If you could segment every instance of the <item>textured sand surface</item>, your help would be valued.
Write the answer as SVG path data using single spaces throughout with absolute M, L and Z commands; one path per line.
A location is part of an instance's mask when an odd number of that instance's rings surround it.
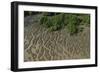
M 41 24 L 40 26 L 37 19 L 36 21 L 36 17 L 39 19 L 39 16 L 34 16 L 36 15 L 29 17 L 29 16 L 24 19 L 25 26 L 24 27 L 24 60 L 25 62 L 30 61 L 40 61 L 57 60 L 74 59 L 85 59 L 90 57 L 90 31 L 89 27 L 84 27 L 83 31 L 78 33 L 78 34 L 71 36 L 70 35 L 67 31 L 66 27 L 60 30 L 51 32 L 46 29 L 48 28 L 44 28 Z

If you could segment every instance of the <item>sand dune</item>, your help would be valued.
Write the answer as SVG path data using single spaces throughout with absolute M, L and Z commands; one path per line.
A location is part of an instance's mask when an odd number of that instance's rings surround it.
M 30 61 L 40 61 L 57 60 L 63 60 L 67 59 L 65 60 L 72 59 L 85 59 L 90 57 L 90 31 L 89 27 L 84 27 L 84 30 L 75 35 L 72 36 L 68 33 L 66 28 L 60 29 L 62 30 L 53 31 L 51 32 L 46 29 L 46 28 L 41 25 L 39 25 L 38 20 L 35 20 L 35 17 L 37 16 L 31 16 L 29 17 L 25 17 L 25 21 L 24 34 L 24 60 L 25 62 Z

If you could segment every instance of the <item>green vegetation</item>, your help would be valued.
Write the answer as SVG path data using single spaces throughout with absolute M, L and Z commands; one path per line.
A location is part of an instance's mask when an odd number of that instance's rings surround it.
M 79 21 L 78 17 L 76 16 L 78 15 L 74 15 L 73 14 L 69 15 L 69 16 L 68 20 L 69 18 L 68 22 L 69 20 L 67 27 L 68 30 L 70 34 L 72 34 L 77 33 L 78 29 L 78 25 L 80 24 Z
M 86 14 L 80 14 L 66 13 L 67 14 L 63 13 L 54 13 L 51 17 L 50 13 L 45 13 L 47 12 L 43 13 L 42 12 L 42 17 L 40 19 L 40 24 L 47 28 L 49 29 L 47 30 L 54 31 L 64 28 L 66 25 L 67 27 L 66 28 L 70 34 L 74 34 L 78 32 L 78 30 L 80 30 L 81 29 L 82 32 L 82 29 L 80 27 L 80 29 L 78 28 L 80 25 L 84 25 L 89 26 L 90 22 L 90 15 Z
M 46 27 L 51 31 L 55 31 L 61 29 L 63 26 L 64 28 L 64 14 L 55 15 L 57 14 L 53 15 L 55 16 L 45 16 L 47 15 L 42 16 L 40 20 L 40 24 Z
M 52 16 L 50 20 L 51 20 L 52 24 L 51 22 L 52 26 L 49 28 L 52 28 L 50 29 L 55 31 L 61 29 L 63 26 L 64 28 L 64 14 L 60 14 L 58 15 Z
M 89 26 L 90 22 L 90 15 L 89 15 L 83 14 L 85 15 L 81 15 L 80 18 L 82 20 L 81 24 L 84 25 Z

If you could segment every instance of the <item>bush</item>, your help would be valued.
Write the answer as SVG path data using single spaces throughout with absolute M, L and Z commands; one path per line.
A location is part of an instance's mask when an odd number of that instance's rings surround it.
M 78 27 L 79 23 L 80 25 L 79 20 L 76 15 L 71 15 L 73 14 L 69 15 L 68 19 L 68 23 L 67 28 L 70 34 L 72 34 L 77 33 Z
M 42 16 L 40 20 L 40 24 L 46 27 L 51 27 L 51 23 L 50 18 L 49 18 L 46 16 Z
M 53 16 L 47 16 L 51 14 L 49 13 L 50 14 L 46 13 L 47 14 L 43 13 L 43 15 L 40 20 L 40 24 L 48 28 L 48 30 L 53 31 L 55 31 L 61 29 L 66 26 L 67 26 L 67 29 L 70 34 L 74 34 L 77 33 L 78 30 L 80 30 L 80 28 L 78 28 L 80 24 L 80 23 L 89 24 L 90 24 L 90 16 L 89 15 L 75 14 L 69 13 L 65 14 L 63 13 L 56 14 L 58 13 L 56 13 L 55 12 Z
M 62 28 L 64 25 L 63 21 L 64 22 L 63 18 L 64 20 L 64 15 L 62 14 L 58 14 L 60 15 L 56 15 L 51 18 L 52 23 L 53 27 L 52 25 L 52 30 L 58 30 Z M 53 29 L 53 28 L 54 28 L 55 29 Z
M 64 14 L 55 15 L 57 14 L 53 15 L 55 16 L 47 16 L 43 15 L 40 20 L 40 24 L 45 26 L 46 27 L 50 28 L 49 29 L 49 30 L 54 31 L 61 29 L 63 26 L 64 28 Z
M 85 15 L 81 15 L 81 20 L 82 20 L 81 24 L 88 26 L 90 25 L 90 15 L 86 14 Z

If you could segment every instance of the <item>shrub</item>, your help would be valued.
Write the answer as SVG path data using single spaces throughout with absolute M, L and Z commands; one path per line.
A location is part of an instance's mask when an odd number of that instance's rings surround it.
M 46 27 L 50 28 L 49 29 L 49 30 L 54 31 L 61 29 L 63 26 L 64 28 L 64 14 L 60 14 L 56 15 L 56 12 L 54 16 L 47 16 L 43 15 L 40 20 L 40 24 L 45 26 Z
M 68 23 L 67 28 L 70 34 L 73 34 L 77 32 L 79 23 L 79 20 L 76 15 L 71 15 L 73 14 L 69 15 L 68 19 Z
M 55 30 L 59 30 L 60 29 L 64 26 L 63 19 L 63 17 L 64 19 L 63 14 L 58 14 L 60 15 L 56 15 L 51 18 L 52 24 L 53 25 L 52 29 Z M 54 28 L 55 29 L 53 29 L 53 28 Z
M 90 25 L 90 15 L 86 14 L 85 15 L 81 15 L 81 21 L 82 19 L 81 24 L 88 26 Z
M 49 18 L 46 16 L 42 16 L 40 19 L 40 24 L 46 27 L 50 27 L 51 26 L 51 22 Z
M 53 31 L 55 31 L 61 29 L 66 26 L 67 26 L 67 29 L 70 34 L 74 34 L 78 32 L 77 31 L 80 29 L 78 28 L 81 22 L 87 24 L 85 23 L 89 24 L 90 22 L 90 16 L 86 15 L 77 14 L 67 13 L 68 14 L 60 13 L 59 14 L 55 13 L 54 14 L 53 16 L 48 16 L 48 13 L 45 14 L 44 12 L 43 15 L 40 20 L 40 24 L 48 28 L 48 30 Z

